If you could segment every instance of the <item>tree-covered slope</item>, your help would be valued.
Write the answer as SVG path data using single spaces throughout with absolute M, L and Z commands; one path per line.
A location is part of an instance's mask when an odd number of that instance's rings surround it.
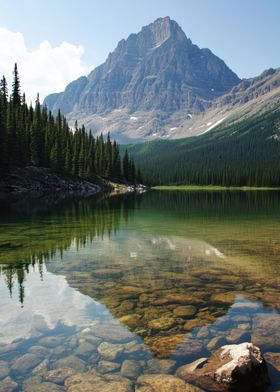
M 280 186 L 280 108 L 278 104 L 263 112 L 248 118 L 240 122 L 225 128 L 221 127 L 204 135 L 196 137 L 174 140 L 160 140 L 128 146 L 129 153 L 133 155 L 136 163 L 140 166 L 145 182 L 152 185 L 159 184 L 204 184 L 243 186 Z
M 10 99 L 5 76 L 0 80 L 0 179 L 9 174 L 16 168 L 23 168 L 27 166 L 47 167 L 61 174 L 74 176 L 89 180 L 97 176 L 113 179 L 121 182 L 125 181 L 134 183 L 136 179 L 135 165 L 132 158 L 126 153 L 121 162 L 119 151 L 119 147 L 116 142 L 112 142 L 109 134 L 104 138 L 102 134 L 95 138 L 91 132 L 87 133 L 84 127 L 78 128 L 77 122 L 73 130 L 68 124 L 65 118 L 59 111 L 55 117 L 46 107 L 41 105 L 38 96 L 34 108 L 26 104 L 25 95 L 21 93 L 17 67 L 15 63 L 13 87 Z

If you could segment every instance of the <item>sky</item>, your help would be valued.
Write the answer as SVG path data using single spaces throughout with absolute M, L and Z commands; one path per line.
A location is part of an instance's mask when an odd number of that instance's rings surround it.
M 137 33 L 141 27 L 150 23 L 159 17 L 169 16 L 178 22 L 188 37 L 200 47 L 206 47 L 225 61 L 228 66 L 242 78 L 246 78 L 256 76 L 266 69 L 280 67 L 280 52 L 279 48 L 280 28 L 279 18 L 280 14 L 280 0 L 55 0 L 0 0 L 0 75 L 4 74 L 11 83 L 13 65 L 17 61 L 23 91 L 27 93 L 28 99 L 34 99 L 39 91 L 42 100 L 49 93 L 63 91 L 67 84 L 82 75 L 86 75 L 95 67 L 105 61 L 108 54 L 113 51 L 119 41 L 132 33 Z

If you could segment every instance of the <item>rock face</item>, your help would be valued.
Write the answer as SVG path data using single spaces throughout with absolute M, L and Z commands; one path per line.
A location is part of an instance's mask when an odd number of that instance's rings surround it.
M 49 96 L 45 101 L 50 109 L 60 109 L 67 114 L 77 108 L 88 112 L 101 114 L 114 109 L 125 108 L 129 111 L 159 109 L 170 113 L 183 107 L 187 109 L 196 108 L 199 112 L 205 106 L 204 100 L 212 99 L 222 95 L 228 91 L 239 82 L 239 78 L 217 57 L 208 49 L 200 49 L 190 41 L 176 22 L 167 17 L 158 19 L 153 23 L 145 27 L 137 34 L 131 34 L 127 40 L 121 40 L 114 51 L 110 53 L 105 63 L 95 69 L 87 78 L 83 77 L 72 83 L 67 87 L 64 93 Z
M 251 100 L 255 99 L 271 91 L 276 88 L 280 87 L 279 69 L 274 69 L 270 68 L 257 77 L 252 78 L 243 80 L 236 86 L 227 94 L 217 101 L 220 106 L 227 104 L 236 105 L 240 104 L 244 104 Z
M 210 359 L 202 358 L 190 364 L 184 365 L 177 370 L 176 375 L 186 381 L 191 382 L 205 389 L 213 391 L 225 391 L 229 390 L 244 391 L 262 391 L 269 383 L 268 373 L 265 361 L 259 348 L 250 343 L 244 343 L 237 345 L 226 345 L 213 353 Z
M 217 57 L 208 49 L 201 49 L 188 38 L 177 23 L 166 16 L 144 27 L 138 34 L 132 34 L 125 40 L 121 40 L 114 51 L 110 53 L 105 63 L 96 68 L 87 77 L 82 77 L 68 85 L 63 93 L 53 94 L 46 98 L 45 102 L 50 109 L 55 111 L 60 108 L 65 115 L 75 112 L 78 118 L 82 112 L 84 116 L 93 115 L 103 115 L 116 110 L 125 110 L 130 114 L 141 111 L 159 111 L 169 114 L 184 108 L 187 113 L 200 112 L 209 106 L 209 101 L 214 99 L 228 92 L 240 81 L 236 74 L 231 71 L 222 60 Z M 131 116 L 132 122 L 138 119 Z M 156 116 L 153 121 L 156 122 Z

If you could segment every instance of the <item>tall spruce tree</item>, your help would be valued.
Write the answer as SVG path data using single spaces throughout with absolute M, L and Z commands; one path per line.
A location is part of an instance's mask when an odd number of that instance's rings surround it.
M 20 86 L 19 73 L 18 75 L 17 63 L 15 63 L 14 68 L 14 73 L 13 71 L 14 76 L 12 88 L 12 100 L 14 107 L 18 107 L 19 108 L 21 103 Z
M 31 161 L 34 165 L 38 165 L 42 164 L 42 158 L 44 147 L 43 145 L 44 141 L 41 135 L 42 129 L 41 107 L 39 97 L 39 93 L 36 100 L 34 116 L 31 129 L 30 147 Z

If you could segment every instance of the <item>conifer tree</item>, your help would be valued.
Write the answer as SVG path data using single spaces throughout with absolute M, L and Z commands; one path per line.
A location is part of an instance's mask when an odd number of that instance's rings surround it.
M 41 116 L 41 107 L 39 97 L 39 93 L 37 96 L 35 107 L 34 118 L 32 124 L 31 131 L 30 150 L 31 158 L 31 162 L 35 165 L 39 165 L 43 162 L 41 162 L 42 156 L 42 151 L 44 150 L 44 146 L 42 145 L 44 142 L 43 138 L 41 136 L 42 125 Z
M 129 180 L 129 176 L 130 178 L 129 171 L 129 158 L 127 149 L 126 148 L 122 163 L 122 175 L 128 182 Z
M 12 88 L 12 101 L 15 108 L 19 108 L 21 103 L 20 86 L 19 76 L 18 74 L 17 63 L 15 63 L 14 68 L 14 78 Z

